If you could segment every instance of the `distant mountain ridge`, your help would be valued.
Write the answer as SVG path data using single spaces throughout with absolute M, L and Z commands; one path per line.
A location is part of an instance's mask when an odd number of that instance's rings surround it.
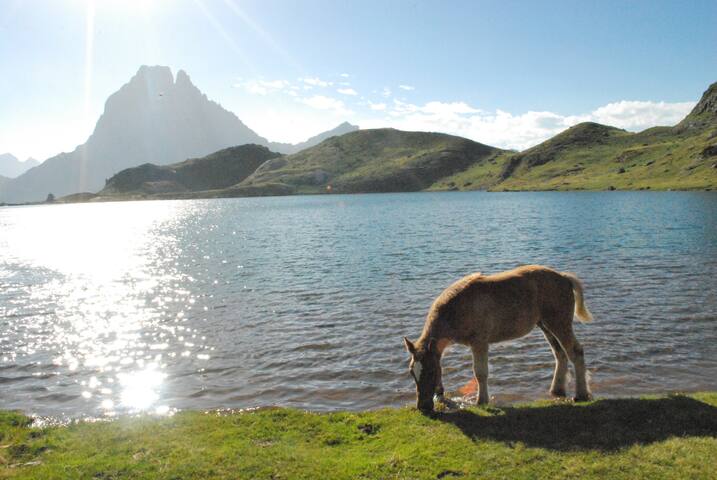
M 209 99 L 193 84 L 185 71 L 179 69 L 175 79 L 169 67 L 157 66 L 142 66 L 130 80 L 107 99 L 104 110 L 87 142 L 68 153 L 62 153 L 46 160 L 39 166 L 4 184 L 0 190 L 0 201 L 19 202 L 43 200 L 50 192 L 57 197 L 76 192 L 94 192 L 103 188 L 106 179 L 126 168 L 148 163 L 162 165 L 203 156 L 224 148 L 246 144 L 270 145 L 278 150 L 288 152 L 301 147 L 285 144 L 273 144 L 250 129 L 236 115 Z M 339 131 L 345 130 L 347 126 L 338 126 Z
M 17 177 L 28 170 L 40 164 L 41 163 L 33 158 L 29 158 L 22 162 L 13 155 L 9 153 L 0 154 L 0 176 L 10 179 Z

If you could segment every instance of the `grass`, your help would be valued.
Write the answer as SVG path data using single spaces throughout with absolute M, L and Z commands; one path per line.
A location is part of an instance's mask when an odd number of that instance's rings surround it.
M 601 400 L 583 404 L 545 401 L 511 407 L 491 406 L 425 416 L 410 408 L 390 409 L 369 412 L 317 414 L 282 408 L 230 413 L 183 412 L 169 418 L 126 418 L 107 422 L 83 423 L 37 429 L 20 413 L 0 412 L 0 478 L 186 479 L 215 478 L 396 478 L 419 479 L 461 478 L 714 478 L 714 460 L 717 456 L 717 393 L 701 393 L 692 395 Z
M 542 190 L 605 190 L 613 188 L 620 190 L 697 190 L 717 188 L 717 157 L 704 157 L 703 150 L 715 142 L 716 132 L 709 130 L 679 134 L 670 128 L 655 128 L 636 134 L 601 126 L 593 130 L 585 129 L 585 124 L 580 124 L 535 147 L 517 154 L 505 154 L 499 157 L 497 164 L 491 166 L 481 165 L 441 180 L 431 187 L 435 190 L 451 189 L 451 181 L 458 190 L 486 189 L 499 191 Z M 514 161 L 514 168 L 501 177 L 510 161 Z

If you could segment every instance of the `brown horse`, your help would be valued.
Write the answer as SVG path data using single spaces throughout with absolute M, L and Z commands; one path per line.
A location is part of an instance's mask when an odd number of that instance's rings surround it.
M 473 357 L 473 369 L 478 385 L 478 404 L 488 403 L 488 352 L 490 344 L 519 338 L 531 332 L 536 325 L 541 329 L 553 352 L 556 363 L 550 394 L 561 397 L 566 396 L 566 377 L 569 359 L 575 367 L 576 381 L 576 401 L 586 401 L 591 397 L 587 384 L 583 349 L 573 333 L 573 315 L 583 322 L 590 322 L 592 318 L 584 303 L 582 284 L 574 274 L 557 272 L 544 266 L 531 265 L 500 273 L 486 276 L 476 273 L 466 276 L 443 291 L 430 308 L 420 338 L 414 343 L 404 337 L 405 346 L 411 357 L 409 368 L 416 383 L 417 407 L 423 411 L 433 411 L 433 395 L 443 396 L 440 361 L 445 348 L 454 343 L 465 345 L 471 348 Z

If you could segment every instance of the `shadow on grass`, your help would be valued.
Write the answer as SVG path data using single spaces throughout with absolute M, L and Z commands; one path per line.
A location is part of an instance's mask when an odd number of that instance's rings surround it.
M 435 417 L 441 421 L 454 424 L 467 436 L 473 440 L 494 440 L 510 443 L 521 442 L 528 446 L 564 451 L 579 450 L 613 451 L 636 444 L 648 444 L 674 437 L 694 437 L 698 436 L 717 437 L 717 408 L 684 395 L 658 399 L 628 399 L 602 400 L 586 406 L 574 406 L 569 404 L 530 408 L 494 408 L 488 407 L 493 416 L 483 416 L 467 410 L 439 414 Z

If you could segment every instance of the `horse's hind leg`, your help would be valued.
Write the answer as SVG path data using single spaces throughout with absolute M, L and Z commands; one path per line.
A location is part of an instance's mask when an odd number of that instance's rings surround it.
M 473 361 L 473 369 L 478 385 L 478 404 L 487 404 L 489 401 L 488 388 L 488 384 L 487 384 L 489 371 L 488 358 L 488 345 L 477 344 L 471 346 Z
M 549 343 L 556 362 L 553 378 L 550 389 L 550 394 L 557 397 L 566 397 L 566 387 L 568 364 L 568 357 L 556 337 L 539 322 L 539 325 L 546 339 Z
M 572 330 L 572 324 L 566 332 L 554 332 L 574 366 L 575 370 L 576 384 L 576 392 L 575 401 L 586 401 L 590 399 L 590 393 L 587 384 L 586 375 L 586 371 L 583 348 L 575 336 Z

